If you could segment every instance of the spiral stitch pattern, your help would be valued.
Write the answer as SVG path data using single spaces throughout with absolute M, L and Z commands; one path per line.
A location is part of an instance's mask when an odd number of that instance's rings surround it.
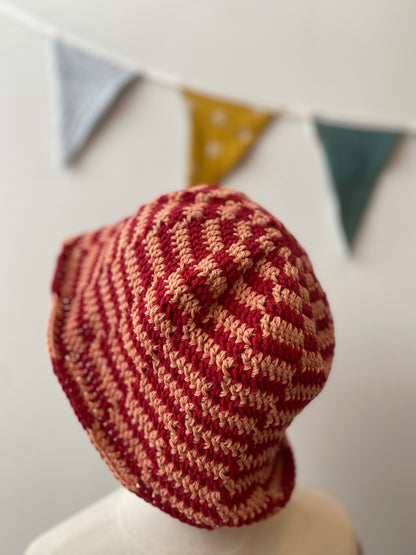
M 243 194 L 218 185 L 203 185 L 160 196 L 118 223 L 64 241 L 52 285 L 52 306 L 48 329 L 48 347 L 55 372 L 77 416 L 98 451 L 122 486 L 185 523 L 209 529 L 253 523 L 279 511 L 289 501 L 296 477 L 293 456 L 285 432 L 292 419 L 320 392 L 328 376 L 334 352 L 334 328 L 328 301 L 316 277 L 307 254 L 279 220 Z

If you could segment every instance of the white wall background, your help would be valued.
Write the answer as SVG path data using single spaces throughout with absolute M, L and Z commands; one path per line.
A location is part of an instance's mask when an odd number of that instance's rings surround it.
M 148 81 L 135 86 L 124 97 L 76 166 L 67 171 L 54 161 L 54 129 L 46 39 L 0 16 L 0 379 L 0 530 L 1 554 L 18 555 L 33 537 L 114 488 L 117 484 L 77 422 L 53 374 L 44 343 L 49 306 L 49 285 L 61 238 L 118 220 L 155 196 L 185 186 L 188 145 L 187 111 L 177 91 Z M 347 506 L 367 555 L 410 555 L 415 552 L 416 380 L 415 372 L 416 194 L 416 137 L 407 136 L 379 180 L 352 257 L 348 257 L 336 218 L 336 207 L 320 146 L 309 122 L 282 117 L 268 128 L 250 157 L 223 183 L 247 193 L 278 216 L 305 246 L 331 302 L 336 324 L 337 347 L 333 371 L 324 393 L 293 423 L 290 436 L 296 453 L 299 481 L 330 493 Z M 286 104 L 315 109 L 326 109 L 363 119 L 394 119 L 408 123 L 416 122 L 415 18 L 416 4 L 410 0 L 352 0 L 343 3 L 330 0 L 192 0 L 60 0 L 14 0 L 14 5 L 22 7 L 60 28 L 144 65 L 168 71 L 190 86 L 270 107 Z

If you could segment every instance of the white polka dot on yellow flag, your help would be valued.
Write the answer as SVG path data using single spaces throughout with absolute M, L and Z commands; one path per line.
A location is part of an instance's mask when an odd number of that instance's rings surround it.
M 218 184 L 223 177 L 231 171 L 253 146 L 265 127 L 275 116 L 274 114 L 249 108 L 240 104 L 233 104 L 216 98 L 199 95 L 187 89 L 182 89 L 182 93 L 188 107 L 192 124 L 188 186 L 205 183 L 210 184 Z

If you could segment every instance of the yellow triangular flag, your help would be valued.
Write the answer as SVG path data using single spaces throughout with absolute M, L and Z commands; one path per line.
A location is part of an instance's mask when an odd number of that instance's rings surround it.
M 189 186 L 205 183 L 210 184 L 217 184 L 221 178 L 234 168 L 237 164 L 252 147 L 269 121 L 273 118 L 274 114 L 251 109 L 244 106 L 227 102 L 210 97 L 202 96 L 187 89 L 181 89 L 189 109 L 192 121 L 191 155 L 188 182 Z

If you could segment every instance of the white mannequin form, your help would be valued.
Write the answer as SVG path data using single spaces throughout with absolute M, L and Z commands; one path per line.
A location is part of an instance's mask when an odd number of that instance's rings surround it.
M 234 555 L 358 555 L 359 551 L 353 526 L 344 508 L 332 498 L 317 491 L 297 486 L 285 508 L 276 515 L 255 524 L 234 528 L 223 528 L 210 531 L 185 524 L 149 504 L 124 488 L 119 489 L 56 526 L 32 542 L 24 555 L 209 555 L 213 554 Z

